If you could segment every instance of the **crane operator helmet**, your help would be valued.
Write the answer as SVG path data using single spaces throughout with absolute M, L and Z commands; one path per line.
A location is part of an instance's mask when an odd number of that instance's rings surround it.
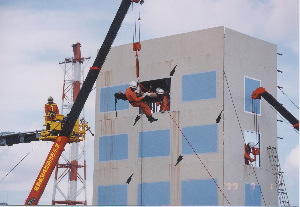
M 48 103 L 53 103 L 53 97 L 51 95 L 48 99 Z

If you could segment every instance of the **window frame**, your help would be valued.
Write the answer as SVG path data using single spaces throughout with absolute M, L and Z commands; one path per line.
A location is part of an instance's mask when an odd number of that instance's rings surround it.
M 254 147 L 261 149 L 261 133 L 258 133 L 254 131 L 244 129 L 243 133 L 244 133 L 245 144 L 248 144 L 250 142 L 255 142 L 253 143 L 258 144 Z M 258 159 L 251 164 L 255 163 L 253 164 L 256 164 L 251 166 L 259 168 L 261 167 L 261 159 L 260 155 L 256 155 L 256 159 Z M 251 137 L 250 139 L 245 136 L 250 133 L 255 133 L 255 137 Z M 250 156 L 252 157 L 255 155 Z
M 259 87 L 261 87 L 261 80 L 253 78 L 248 76 L 244 76 L 244 109 L 243 109 L 245 113 L 255 114 L 257 115 L 261 115 L 261 100 L 259 99 L 253 99 L 252 98 L 251 106 L 252 110 L 251 111 L 247 111 L 246 108 L 246 95 L 252 96 L 251 95 L 251 94 L 249 95 L 248 93 L 246 94 L 246 79 L 253 80 L 253 81 L 257 81 L 259 82 L 259 86 L 257 88 L 253 89 L 253 91 L 252 92 Z M 253 108 L 255 104 L 255 101 L 257 103 L 258 101 L 259 109 L 259 113 L 255 113 L 253 112 Z M 252 103 L 254 103 L 254 104 L 253 104 Z

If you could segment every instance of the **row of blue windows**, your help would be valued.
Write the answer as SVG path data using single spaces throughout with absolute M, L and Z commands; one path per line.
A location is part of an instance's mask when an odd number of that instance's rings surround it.
M 181 181 L 182 205 L 218 205 L 218 198 L 217 187 L 213 180 L 190 180 L 186 181 Z M 142 183 L 138 185 L 137 200 L 137 205 L 156 205 L 154 206 L 170 205 L 170 182 L 156 182 L 154 183 Z M 118 185 L 102 186 L 98 186 L 98 205 L 127 205 L 127 184 L 125 185 Z
M 216 71 L 210 71 L 212 72 L 207 72 L 182 76 L 182 101 L 190 101 L 207 99 L 216 98 Z M 100 112 L 106 112 L 115 111 L 115 99 L 114 94 L 120 92 L 118 91 L 124 92 L 128 86 L 127 84 L 123 85 L 115 86 L 101 88 L 100 93 Z M 116 109 L 119 110 L 129 109 L 129 101 L 118 100 L 116 105 Z
M 218 124 L 212 124 L 210 125 L 204 125 L 198 126 L 186 127 L 182 129 L 184 136 L 182 136 L 182 154 L 193 154 L 194 152 L 191 147 L 192 146 L 196 153 L 204 153 L 217 152 L 218 146 Z M 141 158 L 163 156 L 169 156 L 171 151 L 170 143 L 171 143 L 170 129 L 164 129 L 166 130 L 146 131 L 139 132 L 138 139 L 138 157 Z M 128 144 L 129 134 L 118 134 L 116 135 L 101 136 L 99 140 L 99 161 L 106 161 L 128 159 Z
M 197 205 L 201 206 L 205 205 L 214 206 L 218 205 L 218 190 L 216 185 L 213 180 L 191 180 L 181 181 L 181 205 Z M 170 182 L 156 182 L 154 183 L 142 183 L 138 185 L 137 200 L 137 205 L 156 205 L 154 206 L 170 205 Z M 121 184 L 123 185 L 118 185 L 98 186 L 98 205 L 127 205 L 128 203 L 127 199 L 128 189 L 127 191 L 128 184 Z M 260 185 L 252 185 L 245 183 L 245 206 L 261 206 Z
M 216 98 L 216 71 L 207 72 L 187 75 L 182 76 L 182 101 L 193 101 L 198 100 L 211 99 Z M 114 94 L 120 91 L 124 93 L 128 85 L 126 84 L 124 85 L 114 86 L 101 88 L 100 95 L 100 112 L 107 112 L 116 110 L 120 110 L 129 109 L 129 101 L 119 100 L 115 105 L 115 99 Z M 248 77 L 244 77 L 244 110 L 247 112 L 255 112 L 260 115 L 260 100 L 254 100 L 251 98 L 252 92 L 256 89 L 261 86 L 260 80 L 256 80 Z

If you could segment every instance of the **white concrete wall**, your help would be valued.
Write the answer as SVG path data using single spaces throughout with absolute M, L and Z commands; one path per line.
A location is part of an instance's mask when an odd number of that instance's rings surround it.
M 128 186 L 128 205 L 137 205 L 137 185 L 142 182 L 149 182 L 170 181 L 170 205 L 181 205 L 181 181 L 191 179 L 211 179 L 207 169 L 217 181 L 220 188 L 229 200 L 231 205 L 244 205 L 244 182 L 257 182 L 249 175 L 249 167 L 244 166 L 243 151 L 243 139 L 241 133 L 223 75 L 225 70 L 241 124 L 242 128 L 251 130 L 252 115 L 244 112 L 243 105 L 244 75 L 262 80 L 262 84 L 272 94 L 276 94 L 276 46 L 271 44 L 222 27 L 209 29 L 150 40 L 142 42 L 142 49 L 139 54 L 140 66 L 140 81 L 168 78 L 171 70 L 177 63 L 177 68 L 171 82 L 171 113 L 156 113 L 152 116 L 160 120 L 150 124 L 145 116 L 132 128 L 135 117 L 138 113 L 138 109 L 130 106 L 128 110 L 118 111 L 118 118 L 114 112 L 100 113 L 100 88 L 126 84 L 135 79 L 135 57 L 130 44 L 114 47 L 110 52 L 99 76 L 97 83 L 97 93 L 95 110 L 96 118 L 94 177 L 94 186 L 93 205 L 97 205 L 97 189 L 99 185 L 124 184 L 129 176 L 134 172 L 134 178 Z M 182 134 L 178 128 L 200 125 L 213 124 L 222 109 L 224 109 L 224 117 L 218 125 L 218 142 L 217 153 L 203 153 L 199 154 L 202 164 L 194 154 L 184 156 L 184 160 L 179 165 L 175 167 L 176 160 L 181 153 Z M 266 104 L 262 104 L 262 114 L 259 118 L 263 142 L 261 168 L 256 170 L 258 177 L 263 178 L 259 180 L 268 205 L 277 205 L 277 196 L 266 188 L 270 183 L 266 177 L 270 176 L 270 169 L 266 149 L 267 145 L 276 146 L 276 115 Z M 216 98 L 198 101 L 182 102 L 182 75 L 216 71 L 217 81 Z M 143 131 L 159 130 L 160 129 L 170 129 L 171 135 L 171 144 L 170 156 L 138 159 L 138 132 Z M 128 133 L 129 139 L 128 160 L 105 162 L 99 162 L 99 136 Z M 238 191 L 228 190 L 223 182 L 239 183 Z M 218 190 L 218 205 L 229 205 L 223 195 Z
M 275 188 L 269 189 L 274 182 L 267 150 L 268 145 L 277 147 L 277 124 L 276 113 L 265 100 L 261 100 L 261 115 L 258 116 L 259 128 L 261 135 L 261 167 L 259 168 L 243 165 L 243 148 L 244 142 L 242 130 L 248 130 L 255 131 L 254 124 L 254 115 L 244 111 L 244 76 L 250 77 L 254 79 L 261 80 L 261 86 L 266 88 L 266 90 L 276 98 L 277 77 L 277 50 L 276 45 L 254 38 L 226 28 L 225 32 L 224 69 L 227 79 L 224 80 L 224 107 L 225 105 L 224 116 L 224 183 L 238 183 L 238 191 L 229 188 L 225 188 L 225 192 L 230 200 L 235 200 L 239 205 L 243 205 L 244 199 L 244 183 L 252 183 L 261 185 L 264 199 L 267 205 L 277 205 L 277 193 Z M 235 108 L 230 97 L 232 96 Z M 265 204 L 262 198 L 262 205 L 266 205 Z

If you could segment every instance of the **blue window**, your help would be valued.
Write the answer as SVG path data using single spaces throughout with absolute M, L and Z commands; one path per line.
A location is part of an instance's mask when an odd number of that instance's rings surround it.
M 170 131 L 169 129 L 167 130 L 147 131 L 139 132 L 139 150 L 138 154 L 139 158 L 151 157 L 162 156 L 169 156 L 170 154 Z
M 116 86 L 101 88 L 100 93 L 100 112 L 104 112 L 115 111 L 115 99 L 114 94 L 119 92 L 120 91 L 124 93 L 128 86 L 127 84 L 125 85 Z M 117 101 L 116 108 L 118 110 L 129 109 L 129 102 L 120 99 L 120 100 Z
M 199 153 L 217 152 L 218 136 L 218 128 L 217 124 L 213 124 L 209 125 L 205 125 L 189 127 L 186 127 L 182 129 L 184 136 L 182 136 L 182 154 L 190 154 L 194 153 L 191 147 L 185 138 L 187 138 L 190 143 L 196 152 Z
M 217 187 L 215 183 L 212 179 L 208 180 L 192 180 L 182 181 L 181 183 L 182 187 L 181 192 L 182 190 L 182 205 L 199 205 L 217 206 L 218 204 L 218 196 Z
M 98 205 L 110 205 L 108 206 L 117 205 L 127 205 L 127 185 L 110 185 L 106 186 L 98 186 Z
M 158 182 L 154 183 L 143 183 L 138 185 L 138 205 L 148 205 L 146 206 L 152 205 L 159 206 L 166 205 L 170 205 L 170 183 L 168 182 Z
M 190 101 L 206 99 L 216 98 L 216 71 L 210 71 L 212 72 L 207 72 L 182 76 L 182 101 Z
M 251 96 L 254 90 L 256 90 L 259 86 L 260 88 L 260 81 L 258 80 L 253 79 L 246 77 L 244 79 L 245 88 L 244 86 L 244 95 L 245 93 L 244 102 L 244 110 L 247 112 L 255 112 L 258 114 L 260 114 L 260 99 L 252 99 Z
M 249 184 L 245 183 L 245 206 L 261 206 L 261 192 L 260 185 L 256 185 L 253 183 Z
M 121 134 L 117 135 L 101 136 L 99 142 L 99 161 L 119 160 L 124 159 L 128 159 L 128 134 Z

